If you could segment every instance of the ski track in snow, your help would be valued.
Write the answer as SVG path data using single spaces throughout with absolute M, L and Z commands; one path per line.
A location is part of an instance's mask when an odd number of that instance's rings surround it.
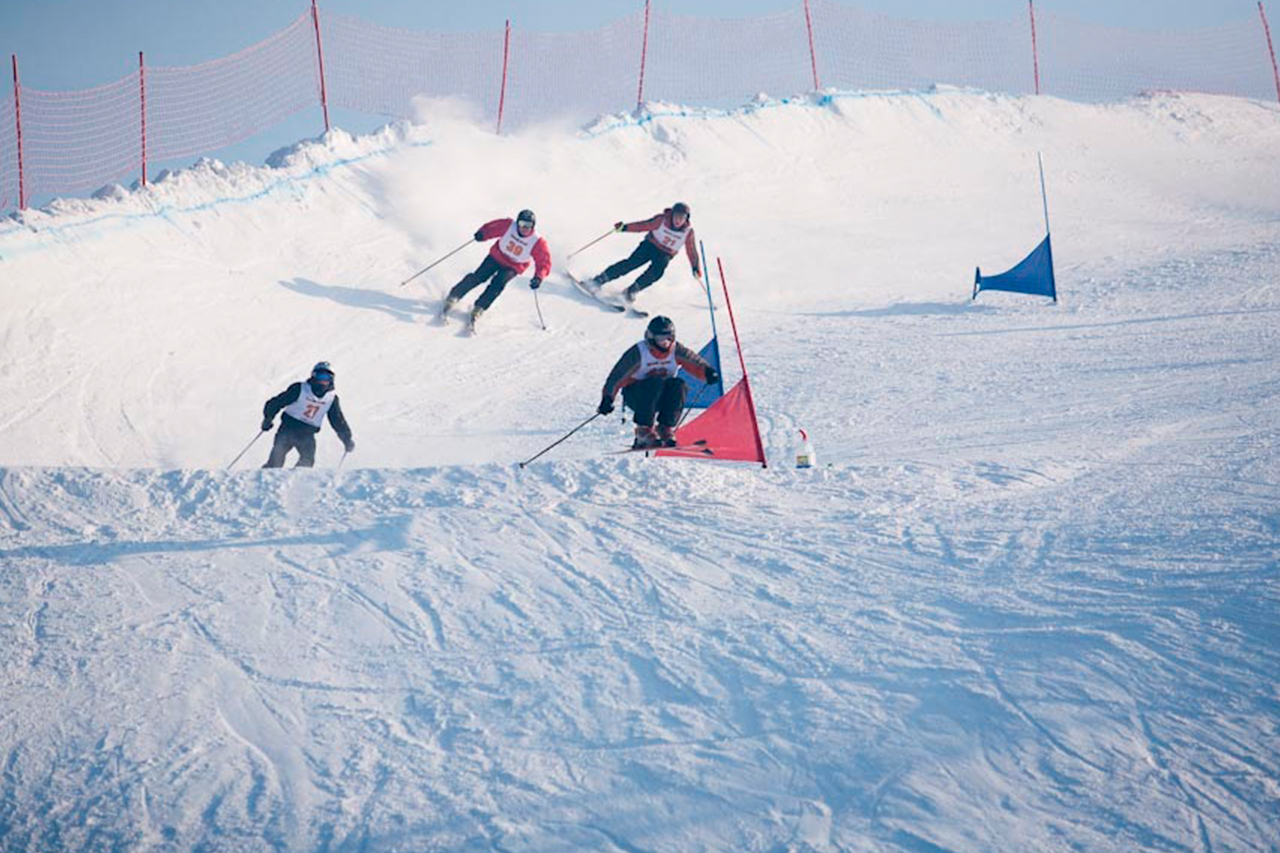
M 423 235 L 389 230 L 417 220 L 437 249 L 459 216 L 481 219 L 499 201 L 449 198 L 464 211 L 433 212 L 408 179 L 467 146 L 510 153 L 512 142 L 444 126 L 439 144 L 406 152 L 409 166 L 369 165 L 326 176 L 353 206 L 298 193 L 82 239 L 120 254 L 81 304 L 58 289 L 90 256 L 54 254 L 54 274 L 29 261 L 4 313 L 0 477 L 0 850 L 643 851 L 977 853 L 994 850 L 1275 851 L 1280 832 L 1280 631 L 1280 453 L 1280 239 L 1274 154 L 1257 153 L 1280 135 L 1280 115 L 1240 101 L 1174 98 L 1106 108 L 942 92 L 703 125 L 675 118 L 568 144 L 528 137 L 551 173 L 622 159 L 617 175 L 640 181 L 726 151 L 738 157 L 701 183 L 773 164 L 760 193 L 789 188 L 815 210 L 794 210 L 797 246 L 764 249 L 753 224 L 694 195 L 695 221 L 723 240 L 770 468 L 598 455 L 626 440 L 616 417 L 597 422 L 525 470 L 515 465 L 588 414 L 603 373 L 639 329 L 548 283 L 543 301 L 552 332 L 537 330 L 517 279 L 472 342 L 430 326 L 433 298 L 480 255 L 413 291 L 370 282 L 368 253 L 425 254 Z M 1045 122 L 1077 132 L 1055 155 L 1062 305 L 985 292 L 974 304 L 937 270 L 1009 249 L 1039 200 L 925 245 L 916 221 L 940 224 L 989 181 L 993 200 L 1024 184 L 995 168 Z M 251 439 L 261 401 L 318 356 L 286 332 L 296 322 L 322 323 L 359 448 L 343 471 L 209 471 Z M 987 163 L 982 181 L 906 174 L 903 195 L 872 182 L 854 162 L 816 182 L 808 167 L 856 138 L 871 161 L 902 143 L 897 130 L 968 164 Z M 1147 156 L 1188 169 L 1185 182 L 1129 184 L 1150 212 L 1105 190 L 1153 171 L 1113 137 L 1130 123 L 1149 133 Z M 698 337 L 700 297 L 674 266 L 652 299 Z M 293 243 L 268 225 L 284 211 L 316 221 L 317 241 Z M 819 224 L 844 217 L 860 229 L 847 257 L 828 260 L 837 235 Z M 105 333 L 118 301 L 139 316 L 127 348 Z M 799 426 L 815 438 L 820 468 L 791 469 Z M 1250 200 L 1232 208 L 1216 184 L 1232 179 Z M 990 161 L 958 143 L 975 137 L 999 149 Z M 529 192 L 537 183 L 505 165 L 498 176 Z M 859 187 L 860 210 L 847 212 L 838 191 Z M 327 427 L 320 462 L 337 462 Z M 265 439 L 240 466 L 260 465 Z

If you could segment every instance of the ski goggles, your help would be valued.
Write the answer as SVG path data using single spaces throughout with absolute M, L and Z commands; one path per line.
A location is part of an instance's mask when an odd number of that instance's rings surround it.
M 311 381 L 330 384 L 333 382 L 334 378 L 333 374 L 325 373 L 320 373 L 312 374 Z
M 669 334 L 650 336 L 649 341 L 653 344 L 663 349 L 667 349 L 671 347 L 675 340 L 674 336 Z

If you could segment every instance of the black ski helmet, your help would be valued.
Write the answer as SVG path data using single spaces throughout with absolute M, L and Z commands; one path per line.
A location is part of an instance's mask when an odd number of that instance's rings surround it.
M 656 346 L 656 340 L 660 337 L 669 337 L 674 342 L 676 332 L 674 322 L 669 318 L 665 316 L 655 316 L 649 323 L 645 332 L 645 340 L 648 344 Z
M 524 209 L 519 212 L 516 219 L 517 225 L 525 223 L 528 223 L 530 227 L 534 227 L 536 224 L 536 217 L 533 211 L 528 209 Z
M 671 213 L 673 217 L 677 214 L 683 214 L 687 220 L 691 218 L 691 211 L 689 205 L 683 202 L 676 202 L 671 208 Z

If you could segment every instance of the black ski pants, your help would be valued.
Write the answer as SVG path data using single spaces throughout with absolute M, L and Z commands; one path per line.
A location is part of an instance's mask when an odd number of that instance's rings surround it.
M 315 431 L 310 427 L 300 422 L 282 418 L 282 422 L 275 435 L 272 449 L 264 468 L 282 468 L 289 450 L 297 450 L 299 457 L 295 467 L 313 467 L 315 463 L 316 446 Z
M 492 256 L 487 256 L 480 266 L 473 272 L 467 275 L 449 291 L 448 297 L 456 301 L 481 284 L 488 281 L 489 285 L 476 301 L 475 306 L 487 310 L 503 291 L 510 280 L 517 275 L 515 271 L 498 263 Z
M 671 427 L 675 426 L 683 409 L 687 387 L 685 382 L 678 377 L 667 377 L 655 376 L 625 386 L 622 391 L 623 402 L 635 413 L 635 423 L 642 426 L 653 426 L 656 414 L 659 424 Z
M 646 238 L 636 248 L 630 256 L 608 267 L 599 278 L 601 284 L 615 279 L 630 272 L 647 263 L 649 267 L 643 272 L 629 288 L 636 293 L 642 291 L 660 279 L 671 260 L 670 256 L 663 251 L 652 241 Z

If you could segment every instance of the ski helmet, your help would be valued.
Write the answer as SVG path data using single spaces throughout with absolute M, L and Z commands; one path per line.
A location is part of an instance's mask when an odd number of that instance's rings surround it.
M 656 316 L 649 323 L 645 332 L 645 341 L 652 346 L 662 349 L 668 349 L 674 344 L 676 332 L 673 321 L 665 316 Z M 659 341 L 666 341 L 666 346 L 662 345 Z
M 516 219 L 517 225 L 523 224 L 527 223 L 532 229 L 536 224 L 536 217 L 533 211 L 528 209 L 524 209 L 519 212 Z
M 691 211 L 689 205 L 683 202 L 676 202 L 671 208 L 671 213 L 673 217 L 678 214 L 683 214 L 687 219 L 691 219 Z
M 314 366 L 308 381 L 333 384 L 335 375 L 329 362 L 325 361 L 321 361 Z

